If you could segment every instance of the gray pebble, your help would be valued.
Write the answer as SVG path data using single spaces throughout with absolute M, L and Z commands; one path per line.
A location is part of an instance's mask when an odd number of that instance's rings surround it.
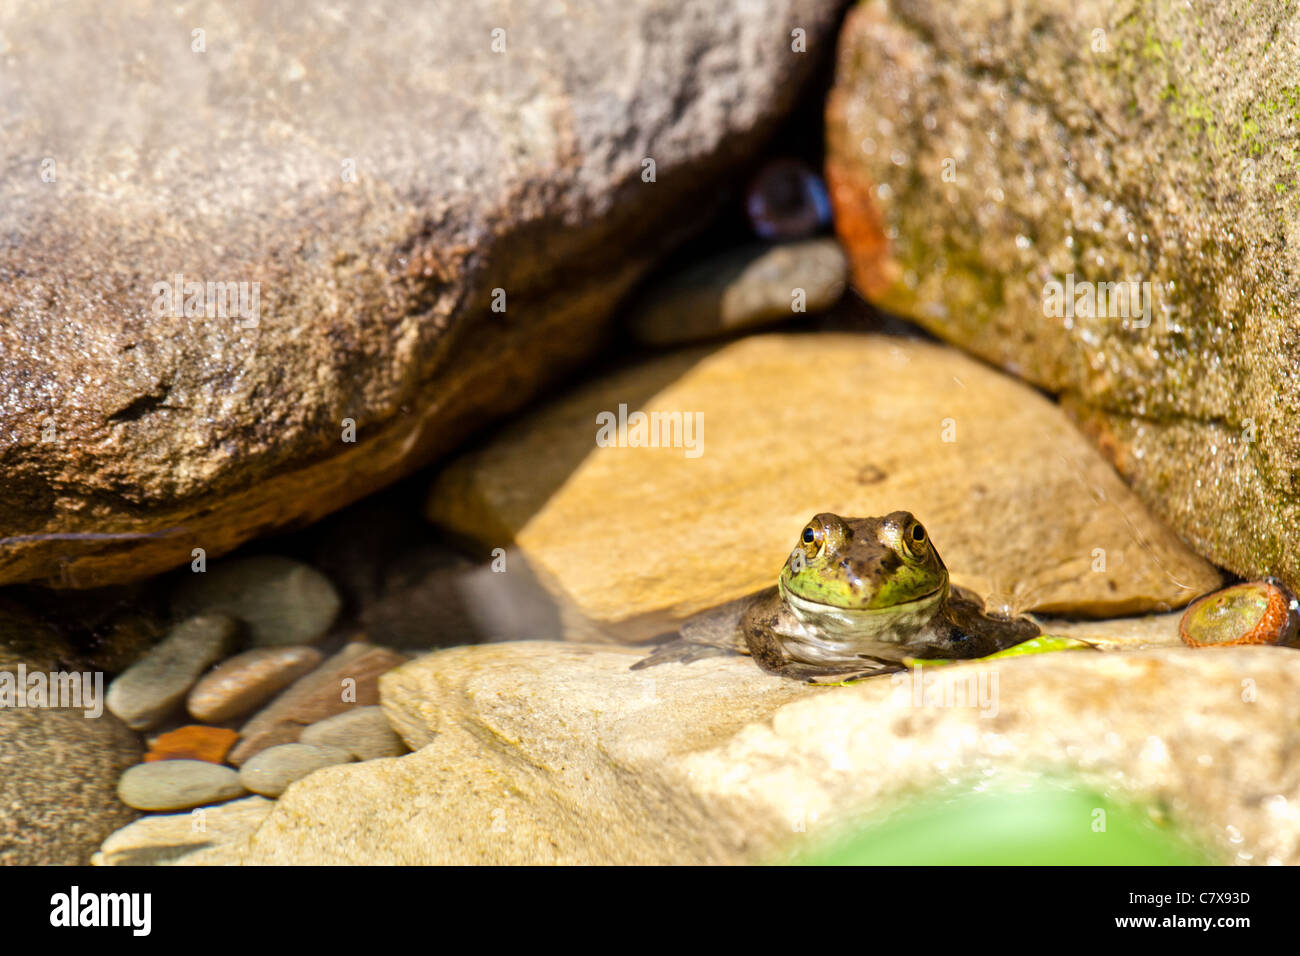
M 110 684 L 105 701 L 107 708 L 131 728 L 141 730 L 157 726 L 175 709 L 190 688 L 207 668 L 230 653 L 236 646 L 239 636 L 238 622 L 224 614 L 206 614 L 184 620 L 173 627 L 166 638 L 151 649 Z
M 848 282 L 848 262 L 835 239 L 814 239 L 780 245 L 752 245 L 725 252 L 661 281 L 646 292 L 636 304 L 627 322 L 634 337 L 651 345 L 668 345 L 708 339 L 803 314 L 794 311 L 794 290 L 803 289 L 805 313 L 814 313 L 830 308 L 842 297 Z
M 133 766 L 120 777 L 117 790 L 119 798 L 127 805 L 140 810 L 153 811 L 167 811 L 182 810 L 230 800 L 246 793 L 239 774 L 233 768 L 204 761 L 190 760 L 162 760 Z
M 278 556 L 255 556 L 215 564 L 205 572 L 192 574 L 173 596 L 173 609 L 179 615 L 202 611 L 221 611 L 244 621 L 250 630 L 250 645 L 255 647 L 309 644 L 325 634 L 333 623 L 340 609 L 341 601 L 332 583 L 317 570 L 301 562 Z
M 333 746 L 347 751 L 360 761 L 401 755 L 407 751 L 405 744 L 391 726 L 381 707 L 376 705 L 359 707 L 314 723 L 304 729 L 299 739 L 301 743 L 320 746 Z
M 321 768 L 352 761 L 352 754 L 345 750 L 330 746 L 316 746 L 299 743 L 293 743 L 275 746 L 259 752 L 244 763 L 239 773 L 239 779 L 248 790 L 269 797 L 278 797 L 294 782 Z

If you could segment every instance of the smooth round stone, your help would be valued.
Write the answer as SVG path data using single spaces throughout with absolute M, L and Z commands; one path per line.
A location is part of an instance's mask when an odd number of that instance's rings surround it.
M 294 782 L 324 767 L 351 762 L 354 756 L 347 751 L 333 746 L 317 746 L 300 743 L 293 743 L 275 746 L 259 752 L 244 763 L 238 775 L 242 785 L 252 792 L 271 797 L 278 797 Z
M 359 761 L 402 755 L 407 749 L 401 738 L 393 729 L 379 705 L 361 707 L 319 721 L 304 729 L 299 739 L 301 743 L 320 746 L 331 746 L 347 751 Z
M 186 706 L 193 717 L 207 723 L 218 723 L 251 713 L 299 678 L 319 666 L 324 658 L 320 651 L 309 646 L 255 648 L 223 661 L 201 678 L 190 692 Z
M 660 279 L 637 303 L 628 322 L 632 334 L 641 341 L 656 346 L 705 340 L 749 328 L 831 308 L 844 294 L 848 278 L 848 264 L 835 239 L 815 239 L 779 245 L 755 244 L 732 250 L 704 261 L 676 275 Z M 795 312 L 795 289 L 803 290 L 803 312 Z
M 150 811 L 166 811 L 181 810 L 222 802 L 246 793 L 238 772 L 229 767 L 198 760 L 164 760 L 137 765 L 127 770 L 119 780 L 117 791 L 122 802 L 136 809 Z
M 1272 578 L 1230 586 L 1201 598 L 1189 606 L 1180 623 L 1180 638 L 1189 646 L 1199 648 L 1257 644 L 1288 644 L 1295 643 L 1300 625 L 1300 605 L 1281 583 Z
M 191 617 L 174 626 L 167 637 L 115 679 L 108 688 L 105 702 L 108 709 L 131 728 L 139 730 L 155 727 L 173 711 L 205 670 L 234 649 L 239 638 L 239 623 L 227 615 L 216 613 Z
M 192 574 L 173 596 L 173 609 L 179 616 L 201 610 L 224 612 L 244 621 L 250 629 L 250 644 L 255 647 L 309 644 L 325 634 L 333 623 L 341 607 L 340 597 L 329 579 L 307 564 L 279 556 L 255 556 L 212 565 L 206 572 Z

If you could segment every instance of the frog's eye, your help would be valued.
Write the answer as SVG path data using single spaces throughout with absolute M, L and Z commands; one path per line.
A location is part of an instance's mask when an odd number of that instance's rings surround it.
M 800 538 L 800 546 L 797 550 L 801 551 L 807 558 L 814 558 L 821 550 L 825 537 L 825 530 L 820 523 L 814 522 L 803 529 Z
M 921 557 L 927 550 L 927 535 L 923 526 L 918 522 L 912 521 L 904 530 L 904 543 L 906 550 L 914 556 Z
M 918 523 L 913 525 L 910 531 L 910 535 L 912 542 L 917 544 L 924 543 L 926 536 L 926 532 L 922 525 Z

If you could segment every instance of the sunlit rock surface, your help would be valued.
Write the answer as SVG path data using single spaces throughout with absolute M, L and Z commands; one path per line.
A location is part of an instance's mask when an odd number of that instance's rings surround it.
M 445 470 L 429 493 L 429 514 L 440 524 L 491 548 L 514 541 L 542 582 L 592 616 L 633 636 L 649 636 L 682 616 L 771 585 L 808 517 L 824 510 L 857 517 L 910 509 L 925 525 L 955 580 L 1003 606 L 1095 616 L 1130 614 L 1179 606 L 1218 585 L 1219 575 L 1154 518 L 1057 407 L 1033 390 L 950 348 L 884 335 L 823 334 L 754 336 L 713 350 L 684 351 L 600 378 L 527 416 Z M 680 447 L 597 446 L 597 415 L 617 412 L 678 412 L 703 429 Z
M 730 657 L 630 673 L 635 651 L 528 641 L 454 649 L 424 656 L 383 677 L 384 708 L 415 754 L 324 769 L 293 785 L 251 835 L 186 859 L 185 863 L 733 863 L 780 859 L 932 787 L 1049 775 L 1149 808 L 1154 820 L 1204 844 L 1218 859 L 1242 863 L 1300 863 L 1299 759 L 1289 727 L 1300 684 L 1300 655 L 1285 649 L 1074 651 L 935 669 L 931 675 L 882 677 L 851 687 L 809 687 L 762 674 L 749 659 Z

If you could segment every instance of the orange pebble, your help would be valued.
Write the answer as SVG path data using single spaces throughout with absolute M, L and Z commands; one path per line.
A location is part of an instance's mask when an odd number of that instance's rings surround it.
M 178 759 L 201 760 L 219 764 L 223 762 L 227 754 L 238 738 L 239 734 L 235 730 L 199 725 L 188 725 L 161 735 L 157 738 L 144 758 L 145 762 Z

